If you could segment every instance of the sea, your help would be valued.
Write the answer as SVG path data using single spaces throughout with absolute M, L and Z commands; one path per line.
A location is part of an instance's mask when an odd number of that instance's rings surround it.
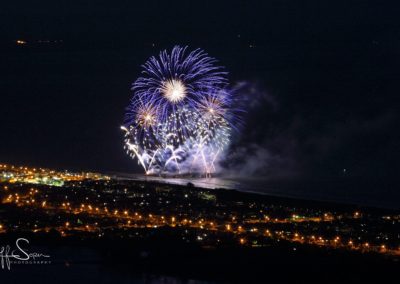
M 115 177 L 126 179 L 157 182 L 178 185 L 185 185 L 192 184 L 196 187 L 210 189 L 228 189 L 274 196 L 319 201 L 332 202 L 398 210 L 400 209 L 400 193 L 399 188 L 394 180 L 367 179 L 342 177 L 340 178 L 326 178 L 304 179 L 288 178 L 284 179 L 252 178 L 217 177 L 211 178 L 175 177 L 165 177 L 136 174 L 123 174 L 119 173 Z

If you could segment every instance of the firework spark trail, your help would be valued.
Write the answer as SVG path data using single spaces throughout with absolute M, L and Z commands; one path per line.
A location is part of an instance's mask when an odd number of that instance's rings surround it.
M 199 48 L 187 53 L 187 47 L 175 46 L 169 54 L 166 50 L 160 52 L 158 57 L 151 57 L 143 66 L 143 76 L 138 78 L 134 83 L 132 89 L 134 93 L 125 117 L 125 124 L 121 127 L 125 132 L 125 148 L 130 155 L 137 158 L 147 174 L 158 174 L 168 172 L 181 174 L 195 172 L 209 176 L 216 171 L 215 163 L 229 144 L 232 127 L 232 121 L 236 119 L 233 111 L 231 94 L 228 90 L 227 73 L 220 67 L 215 65 L 216 61 Z

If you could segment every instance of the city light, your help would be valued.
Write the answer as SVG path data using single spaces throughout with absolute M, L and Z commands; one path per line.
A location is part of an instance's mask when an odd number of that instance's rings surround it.
M 212 198 L 215 192 L 202 189 L 180 188 L 175 191 L 173 186 L 159 184 L 154 187 L 141 182 L 128 184 L 123 180 L 115 180 L 98 175 L 91 175 L 89 179 L 86 174 L 78 175 L 50 170 L 33 169 L 0 165 L 0 176 L 7 176 L 0 192 L 1 203 L 18 208 L 24 208 L 24 212 L 34 212 L 32 216 L 46 215 L 53 216 L 60 216 L 61 219 L 50 219 L 46 222 L 21 222 L 15 228 L 11 220 L 1 219 L 0 233 L 5 233 L 5 223 L 8 231 L 18 230 L 22 227 L 35 233 L 57 230 L 63 238 L 85 232 L 101 237 L 105 231 L 116 228 L 134 230 L 142 228 L 160 229 L 166 226 L 173 229 L 197 230 L 196 242 L 210 242 L 212 238 L 210 232 L 219 236 L 229 235 L 243 246 L 254 246 L 252 239 L 257 239 L 257 246 L 263 245 L 263 241 L 279 241 L 340 249 L 357 250 L 364 253 L 373 252 L 389 255 L 400 255 L 399 236 L 390 231 L 384 231 L 400 224 L 400 215 L 387 215 L 374 217 L 374 227 L 381 226 L 381 231 L 375 232 L 368 228 L 368 220 L 359 211 L 338 213 L 326 212 L 322 209 L 296 208 L 296 214 L 290 206 L 271 206 L 260 200 L 250 201 L 243 210 L 243 202 L 239 201 L 237 206 L 232 201 L 226 202 L 221 198 Z M 67 184 L 62 187 L 55 187 L 51 185 L 26 183 L 25 178 L 26 174 L 31 175 L 30 171 L 39 172 L 44 176 L 48 175 L 64 177 Z M 329 232 L 331 227 L 335 227 L 338 233 L 332 236 Z M 173 199 L 179 199 L 179 206 L 174 206 Z M 9 180 L 11 168 L 14 180 Z M 219 237 L 213 241 L 219 243 Z M 214 213 L 218 207 L 218 214 Z M 321 233 L 315 235 L 316 230 Z M 349 226 L 352 230 L 348 231 Z

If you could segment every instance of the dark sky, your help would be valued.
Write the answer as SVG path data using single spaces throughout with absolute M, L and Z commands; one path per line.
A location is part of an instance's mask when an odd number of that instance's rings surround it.
M 123 151 L 123 135 L 119 128 L 123 121 L 124 110 L 131 96 L 130 85 L 140 73 L 140 64 L 161 49 L 170 48 L 176 44 L 203 48 L 229 70 L 231 82 L 245 81 L 253 86 L 251 92 L 246 93 L 251 109 L 245 119 L 247 124 L 238 140 L 228 162 L 229 170 L 251 175 L 284 173 L 305 175 L 340 176 L 346 167 L 348 174 L 361 177 L 378 176 L 395 176 L 399 171 L 398 161 L 399 155 L 398 115 L 400 40 L 399 6 L 385 1 L 259 1 L 8 1 L 0 6 L 0 113 L 1 117 L 0 162 L 73 169 L 133 172 L 139 168 Z M 27 40 L 25 47 L 14 44 L 17 39 Z M 38 43 L 39 40 L 57 40 L 57 43 Z M 246 171 L 237 165 L 238 160 L 245 164 Z

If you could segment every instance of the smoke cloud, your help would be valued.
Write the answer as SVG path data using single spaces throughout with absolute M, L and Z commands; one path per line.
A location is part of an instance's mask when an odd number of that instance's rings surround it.
M 398 118 L 396 112 L 385 110 L 374 115 L 366 116 L 359 113 L 352 113 L 340 118 L 335 117 L 335 112 L 325 113 L 317 109 L 306 112 L 297 109 L 285 102 L 284 98 L 280 101 L 278 97 L 267 92 L 258 84 L 241 83 L 237 91 L 241 98 L 245 98 L 243 105 L 244 111 L 241 124 L 235 134 L 229 150 L 225 158 L 220 165 L 223 176 L 236 177 L 268 177 L 266 178 L 333 176 L 348 174 L 355 176 L 371 175 L 382 176 L 395 174 L 393 169 L 387 167 L 386 164 L 394 164 L 397 154 L 391 129 L 395 129 L 395 123 Z

